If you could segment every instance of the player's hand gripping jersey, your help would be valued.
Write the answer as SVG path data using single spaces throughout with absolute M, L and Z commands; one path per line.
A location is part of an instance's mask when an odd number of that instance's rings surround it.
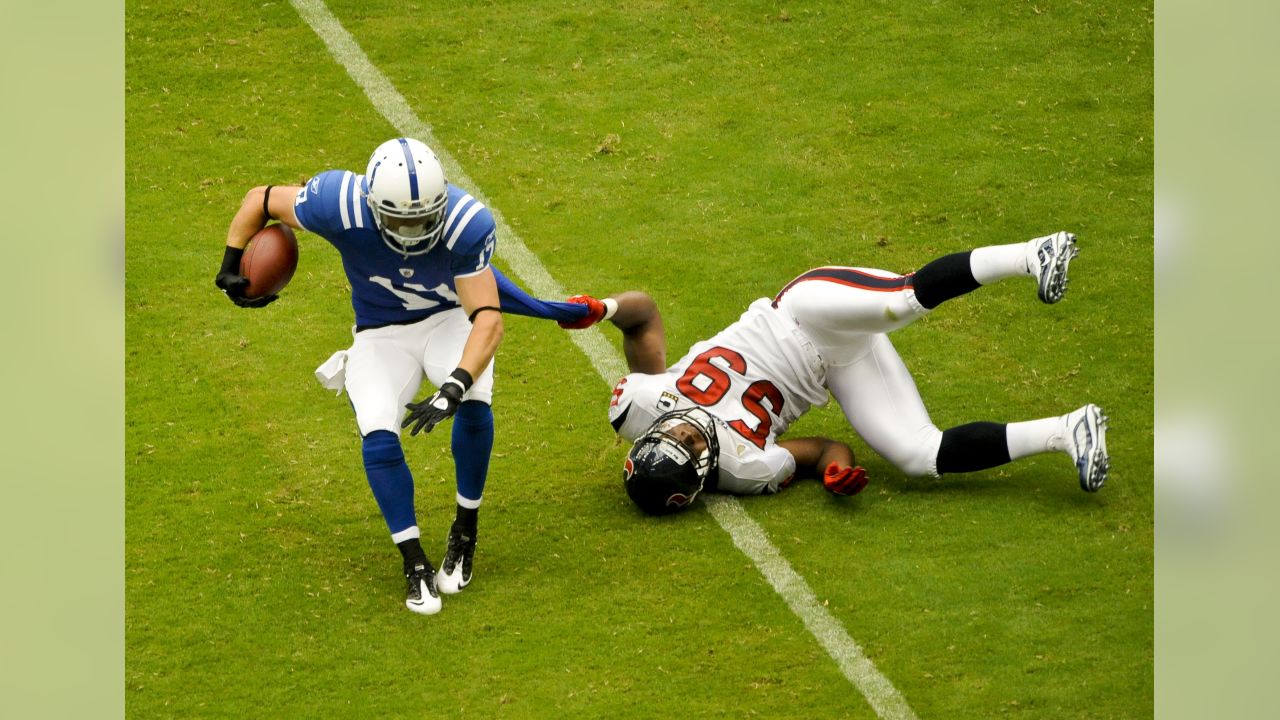
M 715 418 L 720 449 L 718 481 L 714 490 L 739 494 L 773 493 L 795 473 L 794 457 L 776 444 L 776 438 L 812 406 L 826 404 L 827 397 L 822 359 L 789 314 L 772 307 L 769 299 L 756 300 L 736 322 L 709 340 L 696 343 L 685 356 L 662 375 L 635 373 L 623 377 L 615 387 L 608 412 L 615 431 L 631 442 L 646 431 L 659 415 L 676 408 L 702 406 Z
M 352 292 L 352 300 L 357 326 L 364 328 L 413 322 L 460 305 L 453 279 L 478 274 L 488 268 L 495 246 L 495 225 L 491 212 L 480 202 L 455 185 L 449 184 L 444 236 L 427 254 L 404 256 L 386 246 L 376 227 L 365 199 L 365 176 L 346 171 L 330 170 L 314 176 L 298 194 L 294 208 L 298 222 L 305 229 L 325 238 L 338 249 Z

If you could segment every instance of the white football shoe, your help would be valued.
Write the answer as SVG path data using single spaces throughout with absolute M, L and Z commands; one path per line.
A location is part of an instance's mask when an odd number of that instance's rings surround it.
M 1069 232 L 1061 231 L 1050 235 L 1028 241 L 1028 266 L 1038 283 L 1038 298 L 1047 305 L 1057 303 L 1065 294 L 1068 282 L 1068 264 L 1079 252 L 1075 243 L 1076 237 Z
M 1096 492 L 1106 483 L 1109 467 L 1109 458 L 1106 447 L 1105 437 L 1108 419 L 1099 407 L 1093 404 L 1089 404 L 1065 416 L 1063 435 L 1064 448 L 1071 456 L 1077 468 L 1081 488 L 1088 492 Z
M 456 594 L 468 585 L 472 577 L 473 560 L 477 540 L 475 530 L 466 531 L 455 522 L 452 526 L 448 539 L 446 554 L 440 570 L 435 577 L 436 586 L 442 594 Z
M 474 529 L 470 530 L 464 529 L 454 522 L 453 527 L 449 528 L 449 547 L 444 553 L 444 561 L 440 566 L 440 572 L 435 574 L 435 587 L 445 594 L 452 594 L 460 592 L 471 583 L 471 566 L 476 554 L 476 533 Z
M 434 580 L 435 570 L 427 560 L 415 564 L 412 570 L 406 574 L 407 586 L 406 607 L 413 612 L 426 615 L 438 614 L 442 607 L 442 603 L 436 589 Z

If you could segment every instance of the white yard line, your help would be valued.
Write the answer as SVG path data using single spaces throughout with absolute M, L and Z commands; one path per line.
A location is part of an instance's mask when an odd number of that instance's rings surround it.
M 731 536 L 736 546 L 752 560 L 761 573 L 838 665 L 845 676 L 863 695 L 882 719 L 911 720 L 917 718 L 902 695 L 865 655 L 860 646 L 818 600 L 802 576 L 798 574 L 770 541 L 764 531 L 745 511 L 738 499 L 727 495 L 703 494 L 703 498 L 713 516 Z
M 736 546 L 753 561 L 761 573 L 839 666 L 844 676 L 865 696 L 879 717 L 910 720 L 916 717 L 903 697 L 866 656 L 859 645 L 831 615 L 768 538 L 763 529 L 749 517 L 735 497 L 708 494 L 704 498 L 713 517 L 732 538 Z M 292 4 L 378 110 L 399 133 L 422 140 L 436 152 L 451 181 L 463 187 L 488 205 L 501 229 L 500 254 L 533 295 L 550 299 L 566 298 L 567 293 L 503 219 L 498 209 L 489 204 L 479 189 L 433 135 L 429 126 L 415 115 L 405 99 L 367 57 L 361 48 L 320 0 L 291 0 Z M 603 380 L 610 386 L 627 371 L 622 357 L 597 328 L 569 333 Z

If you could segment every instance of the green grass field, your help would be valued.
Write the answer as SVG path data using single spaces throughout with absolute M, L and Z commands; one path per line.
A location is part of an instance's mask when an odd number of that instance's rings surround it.
M 1109 3 L 851 2 L 701 4 L 538 2 L 445 6 L 343 0 L 328 6 L 553 276 L 575 293 L 645 289 L 663 305 L 672 359 L 810 266 L 845 263 L 907 272 L 942 254 L 1071 228 L 1082 246 L 1066 301 L 1046 308 L 1028 283 L 1003 283 L 954 302 L 893 337 L 938 425 L 1037 418 L 1096 401 L 1111 415 L 1112 479 L 1099 495 L 1082 494 L 1065 458 L 1045 455 L 981 474 L 908 480 L 859 442 L 833 405 L 810 413 L 791 431 L 849 440 L 873 479 L 858 498 L 836 499 L 811 482 L 742 505 L 921 718 L 1127 718 L 1153 715 L 1152 442 L 1152 7 Z M 127 2 L 126 700 L 128 717 L 875 717 L 869 705 L 704 507 L 660 521 L 634 511 L 619 484 L 623 454 L 603 416 L 609 387 L 555 324 L 511 317 L 497 363 L 496 438 L 473 585 L 429 619 L 405 611 L 398 558 L 363 476 L 358 437 L 347 401 L 319 388 L 311 370 L 350 339 L 352 312 L 336 250 L 303 233 L 299 272 L 278 303 L 261 312 L 236 309 L 213 286 L 228 221 L 252 185 L 296 183 L 325 168 L 362 169 L 372 147 L 396 134 L 289 3 L 187 3 Z M 455 497 L 446 436 L 406 438 L 426 548 L 441 555 Z

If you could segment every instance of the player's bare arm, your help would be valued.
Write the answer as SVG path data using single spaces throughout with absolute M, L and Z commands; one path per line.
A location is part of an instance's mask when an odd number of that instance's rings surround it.
M 840 495 L 852 495 L 861 491 L 867 483 L 865 469 L 855 465 L 853 450 L 843 442 L 823 437 L 805 437 L 779 441 L 778 446 L 791 453 L 796 462 L 796 478 L 820 478 L 827 490 Z
M 854 455 L 851 448 L 845 443 L 825 437 L 805 437 L 780 440 L 778 445 L 792 454 L 796 462 L 796 478 L 818 478 L 827 466 L 833 463 L 846 467 L 854 465 Z
M 263 308 L 278 298 L 275 294 L 252 298 L 246 297 L 245 292 L 249 285 L 249 280 L 240 274 L 240 264 L 243 253 L 251 238 L 273 218 L 295 229 L 300 229 L 293 207 L 294 200 L 301 186 L 260 186 L 249 190 L 229 226 L 222 264 L 215 280 L 217 287 L 223 290 L 231 301 L 240 307 L 251 308 Z
M 617 309 L 609 319 L 623 333 L 623 347 L 630 371 L 651 374 L 663 373 L 666 369 L 665 332 L 660 312 L 656 303 L 648 294 L 638 291 L 628 291 L 611 297 L 617 304 Z
M 298 193 L 302 188 L 298 186 L 257 186 L 246 193 L 241 206 L 232 220 L 228 232 L 226 243 L 228 247 L 243 249 L 256 232 L 260 230 L 272 219 L 279 221 L 295 229 L 302 229 L 294 213 L 294 201 Z M 269 197 L 267 191 L 267 187 L 271 187 Z
M 497 309 L 500 303 L 496 281 L 491 269 L 487 269 L 473 276 L 455 278 L 458 299 L 473 324 L 458 366 L 474 377 L 478 377 L 492 360 L 504 334 L 502 314 Z
M 629 373 L 660 374 L 666 370 L 665 333 L 657 303 L 646 293 L 638 291 L 628 291 L 601 300 L 586 294 L 571 296 L 567 302 L 587 305 L 588 314 L 577 320 L 559 322 L 560 326 L 567 329 L 584 329 L 604 320 L 609 320 L 622 331 L 624 353 L 628 361 Z

